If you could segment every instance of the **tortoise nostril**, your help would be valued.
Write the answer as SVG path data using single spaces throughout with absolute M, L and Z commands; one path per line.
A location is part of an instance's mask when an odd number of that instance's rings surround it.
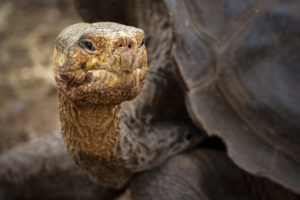
M 136 47 L 136 41 L 135 43 L 134 38 L 128 37 L 124 37 L 126 38 L 122 38 L 116 41 L 116 44 L 115 42 L 114 47 L 118 49 L 122 49 L 122 51 L 126 51 L 129 50 L 131 51 L 135 49 Z

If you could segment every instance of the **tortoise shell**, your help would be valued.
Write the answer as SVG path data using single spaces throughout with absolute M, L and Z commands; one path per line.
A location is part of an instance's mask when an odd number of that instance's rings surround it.
M 229 157 L 241 168 L 255 175 L 267 177 L 276 182 L 300 194 L 300 73 L 300 2 L 296 0 L 194 0 L 187 1 L 173 0 L 158 0 L 152 1 L 124 0 L 116 2 L 122 4 L 123 9 L 119 10 L 118 6 L 110 6 L 111 10 L 103 9 L 100 15 L 98 8 L 105 6 L 107 2 L 92 0 L 85 1 L 75 0 L 75 4 L 79 8 L 79 12 L 87 22 L 102 21 L 114 13 L 114 21 L 138 26 L 144 29 L 150 40 L 154 38 L 158 42 L 150 47 L 150 62 L 158 61 L 149 68 L 156 73 L 163 71 L 163 76 L 167 75 L 175 76 L 183 91 L 178 98 L 184 98 L 188 112 L 194 123 L 208 134 L 217 136 L 224 141 Z M 172 48 L 171 56 L 175 67 L 164 67 L 160 69 L 158 65 L 169 56 L 161 56 L 162 52 L 168 55 Z M 172 33 L 164 33 L 168 28 L 160 28 L 172 26 Z M 166 23 L 164 15 L 169 16 Z M 165 38 L 160 41 L 157 37 Z
M 300 59 L 299 55 L 300 51 L 300 1 L 279 1 L 275 2 L 270 0 L 244 1 L 229 0 L 223 1 L 187 1 L 165 0 L 171 13 L 176 41 L 173 47 L 173 54 L 176 65 L 177 76 L 184 87 L 186 96 L 186 104 L 193 121 L 210 135 L 216 135 L 223 139 L 226 145 L 228 154 L 238 166 L 256 175 L 265 176 L 295 191 L 300 192 L 300 107 Z

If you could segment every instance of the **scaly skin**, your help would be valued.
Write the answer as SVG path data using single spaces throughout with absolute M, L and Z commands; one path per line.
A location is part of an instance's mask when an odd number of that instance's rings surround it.
M 171 156 L 197 144 L 202 136 L 191 133 L 190 127 L 181 122 L 173 123 L 167 120 L 162 124 L 153 125 L 136 118 L 135 109 L 137 105 L 142 105 L 149 96 L 145 90 L 136 100 L 121 104 L 122 102 L 134 99 L 140 92 L 144 82 L 148 67 L 146 50 L 143 42 L 144 32 L 139 29 L 114 23 L 100 23 L 90 24 L 83 23 L 70 26 L 58 36 L 54 53 L 54 73 L 58 88 L 59 108 L 63 136 L 69 152 L 73 157 L 77 164 L 90 173 L 95 180 L 101 185 L 119 189 L 125 187 L 134 173 L 153 168 L 160 165 Z M 148 82 L 148 87 L 153 87 L 154 83 Z
M 113 166 L 106 167 L 95 170 L 90 169 L 92 165 L 104 166 L 104 163 L 111 162 L 117 153 L 118 137 L 117 126 L 118 128 L 118 115 L 121 102 L 132 99 L 137 96 L 142 87 L 148 67 L 146 50 L 143 41 L 144 33 L 142 30 L 114 23 L 102 23 L 88 24 L 82 23 L 71 26 L 66 29 L 58 36 L 54 53 L 54 68 L 55 78 L 58 88 L 58 94 L 60 105 L 60 115 L 64 139 L 68 146 L 69 151 L 75 159 L 78 164 L 90 172 L 95 177 L 102 176 L 102 184 L 112 186 L 103 179 L 106 179 L 102 172 L 111 170 Z M 112 184 L 113 187 L 121 187 L 129 178 L 125 172 L 118 175 L 117 179 L 121 179 Z M 89 42 L 93 45 L 94 49 L 88 49 L 85 42 Z M 88 163 L 92 156 L 95 163 Z M 111 181 L 110 175 L 107 182 Z M 110 174 L 108 171 L 104 174 Z
M 148 67 L 147 64 L 147 56 L 145 47 L 142 43 L 144 35 L 142 30 L 127 26 L 111 23 L 101 23 L 89 24 L 81 23 L 69 27 L 62 32 L 57 38 L 56 47 L 54 54 L 54 66 L 55 77 L 59 90 L 69 99 L 77 102 L 83 105 L 92 104 L 96 105 L 100 104 L 111 105 L 117 105 L 124 101 L 133 99 L 138 94 L 142 87 Z M 90 51 L 84 46 L 87 41 L 94 45 L 95 51 Z

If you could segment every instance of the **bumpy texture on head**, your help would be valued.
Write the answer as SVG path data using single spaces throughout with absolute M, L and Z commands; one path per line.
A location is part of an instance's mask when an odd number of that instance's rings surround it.
M 73 157 L 77 164 L 87 171 L 102 185 L 117 188 L 121 188 L 129 181 L 131 174 L 123 166 L 122 159 L 119 159 L 115 156 L 121 156 L 119 138 L 121 134 L 119 130 L 119 112 L 121 108 L 120 104 L 125 101 L 135 98 L 139 93 L 143 85 L 147 70 L 147 56 L 145 46 L 143 40 L 144 36 L 144 32 L 139 29 L 119 24 L 105 22 L 107 23 L 97 23 L 91 24 L 83 23 L 72 25 L 61 32 L 57 39 L 54 54 L 54 68 L 55 78 L 58 88 L 58 92 L 60 116 L 63 137 L 69 152 Z
M 54 70 L 55 76 L 59 91 L 65 95 L 68 99 L 83 104 L 119 104 L 126 100 L 130 100 L 137 96 L 142 87 L 148 67 L 146 50 L 144 44 L 144 32 L 140 29 L 115 23 L 104 22 L 91 24 L 85 23 L 81 23 L 70 26 L 63 31 L 57 38 L 54 54 L 54 62 L 55 66 Z

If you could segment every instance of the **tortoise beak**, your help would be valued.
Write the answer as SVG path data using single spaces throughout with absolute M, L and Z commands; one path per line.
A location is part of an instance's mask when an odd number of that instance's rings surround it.
M 135 58 L 135 56 L 130 52 L 124 52 L 121 54 L 120 61 L 120 70 L 128 73 L 132 72 L 134 69 L 134 65 L 133 65 Z

